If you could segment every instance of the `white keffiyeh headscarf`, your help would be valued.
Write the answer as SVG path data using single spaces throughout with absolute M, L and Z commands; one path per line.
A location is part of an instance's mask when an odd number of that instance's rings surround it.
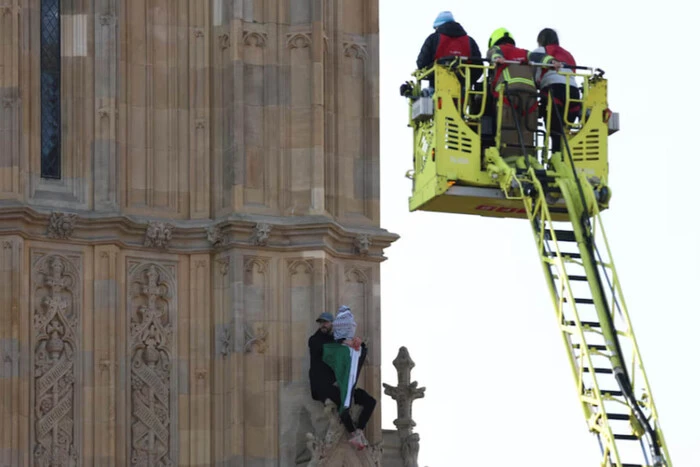
M 344 339 L 352 339 L 355 335 L 357 325 L 351 310 L 348 306 L 344 305 L 338 308 L 338 312 L 333 322 L 333 330 L 335 340 Z

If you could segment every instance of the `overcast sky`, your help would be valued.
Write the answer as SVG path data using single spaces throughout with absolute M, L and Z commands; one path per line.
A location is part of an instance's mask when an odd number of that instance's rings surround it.
M 530 229 L 526 221 L 492 219 L 454 214 L 408 213 L 411 184 L 403 175 L 412 167 L 412 144 L 405 100 L 398 95 L 398 87 L 414 71 L 417 54 L 439 10 L 451 10 L 485 54 L 488 37 L 497 27 L 508 27 L 521 48 L 535 49 L 537 32 L 545 26 L 558 30 L 561 45 L 571 51 L 579 64 L 603 68 L 609 81 L 609 107 L 621 114 L 622 130 L 610 138 L 610 184 L 613 195 L 610 209 L 602 216 L 673 463 L 682 467 L 700 467 L 700 344 L 700 309 L 696 295 L 700 287 L 698 215 L 700 196 L 700 142 L 694 141 L 698 134 L 698 58 L 694 52 L 699 20 L 680 0 L 661 2 L 618 2 L 594 0 L 586 2 L 527 2 L 508 0 L 496 2 L 380 0 L 382 226 L 403 237 L 386 251 L 389 260 L 382 265 L 382 360 L 384 381 L 395 385 L 396 373 L 391 363 L 401 345 L 407 346 L 416 365 L 412 378 L 427 389 L 425 398 L 414 402 L 415 429 L 421 436 L 420 466 L 484 466 L 591 467 L 600 465 L 600 451 L 593 435 L 588 433 Z M 394 428 L 395 402 L 383 396 L 383 428 Z

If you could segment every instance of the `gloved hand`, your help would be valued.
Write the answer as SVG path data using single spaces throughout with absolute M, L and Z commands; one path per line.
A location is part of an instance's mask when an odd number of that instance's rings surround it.
M 405 83 L 400 86 L 400 95 L 404 97 L 407 97 L 411 95 L 413 91 L 413 86 L 410 82 L 406 81 Z

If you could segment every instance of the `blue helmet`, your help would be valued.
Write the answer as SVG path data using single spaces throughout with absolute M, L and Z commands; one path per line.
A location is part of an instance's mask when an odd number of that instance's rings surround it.
M 436 28 L 448 22 L 453 22 L 454 18 L 452 12 L 448 11 L 443 11 L 438 14 L 433 24 L 433 28 Z

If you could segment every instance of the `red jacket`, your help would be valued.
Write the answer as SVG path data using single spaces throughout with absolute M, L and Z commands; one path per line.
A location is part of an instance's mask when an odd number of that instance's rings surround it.
M 490 82 L 492 92 L 497 95 L 503 82 L 507 82 L 510 88 L 531 89 L 535 89 L 531 70 L 528 66 L 513 64 L 498 65 Z M 522 49 L 510 44 L 503 44 L 501 45 L 492 47 L 487 54 L 487 58 L 492 62 L 497 58 L 503 58 L 510 61 L 519 61 L 525 63 L 527 62 L 529 53 L 526 49 Z
M 452 37 L 440 33 L 438 46 L 435 53 L 434 60 L 449 56 L 471 57 L 471 49 L 470 38 L 466 35 L 458 37 Z

